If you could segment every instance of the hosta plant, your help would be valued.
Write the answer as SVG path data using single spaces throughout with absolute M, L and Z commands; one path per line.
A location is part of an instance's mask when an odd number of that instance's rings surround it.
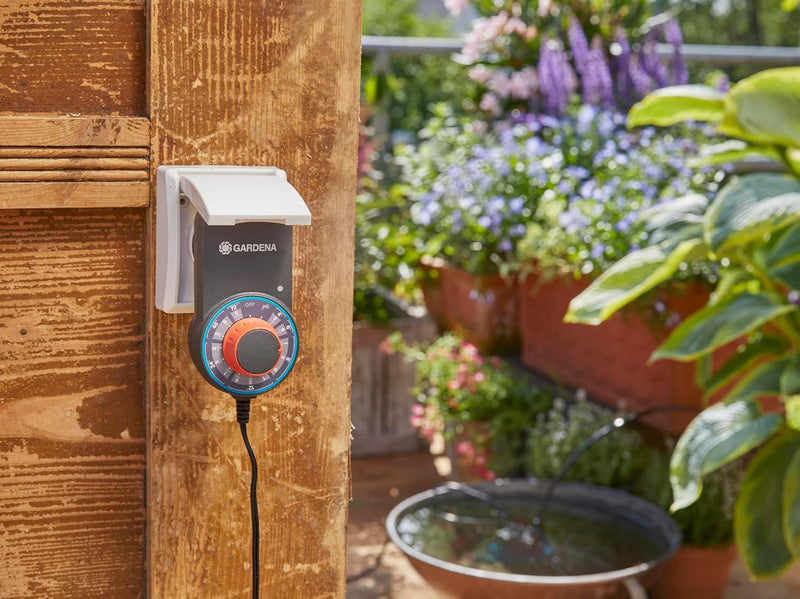
M 694 503 L 703 491 L 703 477 L 753 450 L 735 507 L 735 539 L 753 577 L 775 576 L 800 556 L 800 315 L 797 306 L 800 295 L 800 67 L 767 70 L 740 82 L 724 94 L 703 86 L 679 86 L 658 91 L 634 106 L 629 115 L 629 125 L 667 125 L 686 120 L 711 122 L 731 141 L 701 150 L 697 163 L 715 163 L 759 157 L 771 160 L 768 168 L 746 174 L 731 177 L 712 201 L 695 193 L 656 207 L 648 214 L 649 245 L 620 259 L 571 303 L 566 321 L 596 324 L 658 284 L 674 278 L 689 261 L 700 259 L 712 260 L 720 279 L 706 306 L 683 321 L 650 358 L 697 362 L 698 380 L 709 398 L 720 399 L 695 418 L 679 440 L 672 457 L 670 476 L 676 510 Z M 723 345 L 739 344 L 735 355 L 713 368 L 711 354 Z M 784 410 L 765 414 L 760 401 L 769 396 L 781 398 Z

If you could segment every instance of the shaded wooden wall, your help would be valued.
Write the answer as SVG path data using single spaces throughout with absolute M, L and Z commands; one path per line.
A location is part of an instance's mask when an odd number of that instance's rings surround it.
M 230 399 L 208 387 L 190 365 L 184 344 L 188 318 L 157 313 L 152 306 L 154 205 L 150 184 L 157 164 L 274 164 L 284 169 L 311 207 L 313 224 L 295 234 L 295 315 L 304 344 L 295 370 L 280 388 L 254 403 L 251 434 L 262 468 L 259 496 L 262 514 L 262 592 L 269 597 L 340 597 L 344 595 L 344 528 L 348 490 L 350 304 L 360 3 L 349 0 L 151 0 L 4 0 L 0 9 L 0 598 L 245 598 L 249 592 L 248 470 Z

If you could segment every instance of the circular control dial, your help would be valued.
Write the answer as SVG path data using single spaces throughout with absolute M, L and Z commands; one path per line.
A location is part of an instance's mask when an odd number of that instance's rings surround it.
M 235 394 L 254 395 L 261 393 L 275 386 L 287 375 L 294 363 L 297 351 L 297 335 L 295 323 L 286 309 L 276 302 L 265 297 L 249 296 L 227 302 L 213 314 L 205 329 L 202 341 L 204 365 L 209 375 L 224 389 Z
M 223 356 L 225 361 L 234 371 L 247 376 L 263 376 L 278 365 L 282 352 L 282 347 L 280 339 L 276 331 L 268 322 L 256 317 L 247 317 L 234 323 L 227 331 L 223 340 Z

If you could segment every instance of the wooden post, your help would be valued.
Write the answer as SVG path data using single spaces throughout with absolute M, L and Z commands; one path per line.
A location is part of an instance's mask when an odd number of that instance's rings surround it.
M 360 3 L 355 0 L 150 0 L 149 106 L 152 129 L 152 166 L 175 164 L 275 165 L 283 169 L 311 208 L 312 226 L 295 229 L 294 312 L 302 342 L 298 363 L 284 383 L 253 402 L 250 435 L 260 464 L 259 501 L 261 516 L 262 594 L 266 597 L 344 597 L 345 529 L 349 491 L 349 400 L 353 235 L 358 106 Z M 162 314 L 153 308 L 154 200 L 150 212 L 147 420 L 147 486 L 148 598 L 153 599 L 248 597 L 250 584 L 250 525 L 248 499 L 249 466 L 235 421 L 233 400 L 206 384 L 191 364 L 186 345 L 188 317 Z

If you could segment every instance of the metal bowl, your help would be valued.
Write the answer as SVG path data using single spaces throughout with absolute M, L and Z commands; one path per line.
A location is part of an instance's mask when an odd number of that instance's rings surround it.
M 406 555 L 414 567 L 427 582 L 444 596 L 462 599 L 522 599 L 528 597 L 540 599 L 619 599 L 644 596 L 642 589 L 651 585 L 657 575 L 659 566 L 677 550 L 681 542 L 680 530 L 672 518 L 657 506 L 623 491 L 579 483 L 563 482 L 555 490 L 552 505 L 565 509 L 590 510 L 594 521 L 601 519 L 612 526 L 633 530 L 656 548 L 655 554 L 646 561 L 617 569 L 588 574 L 566 575 L 533 575 L 491 571 L 462 565 L 429 555 L 407 543 L 397 529 L 404 518 L 420 509 L 463 500 L 463 494 L 444 485 L 413 496 L 401 502 L 389 514 L 386 525 L 390 538 Z M 547 481 L 523 480 L 503 480 L 492 483 L 478 483 L 470 486 L 493 495 L 498 501 L 530 501 L 532 506 L 541 502 L 547 487 Z M 547 527 L 547 514 L 543 523 Z

